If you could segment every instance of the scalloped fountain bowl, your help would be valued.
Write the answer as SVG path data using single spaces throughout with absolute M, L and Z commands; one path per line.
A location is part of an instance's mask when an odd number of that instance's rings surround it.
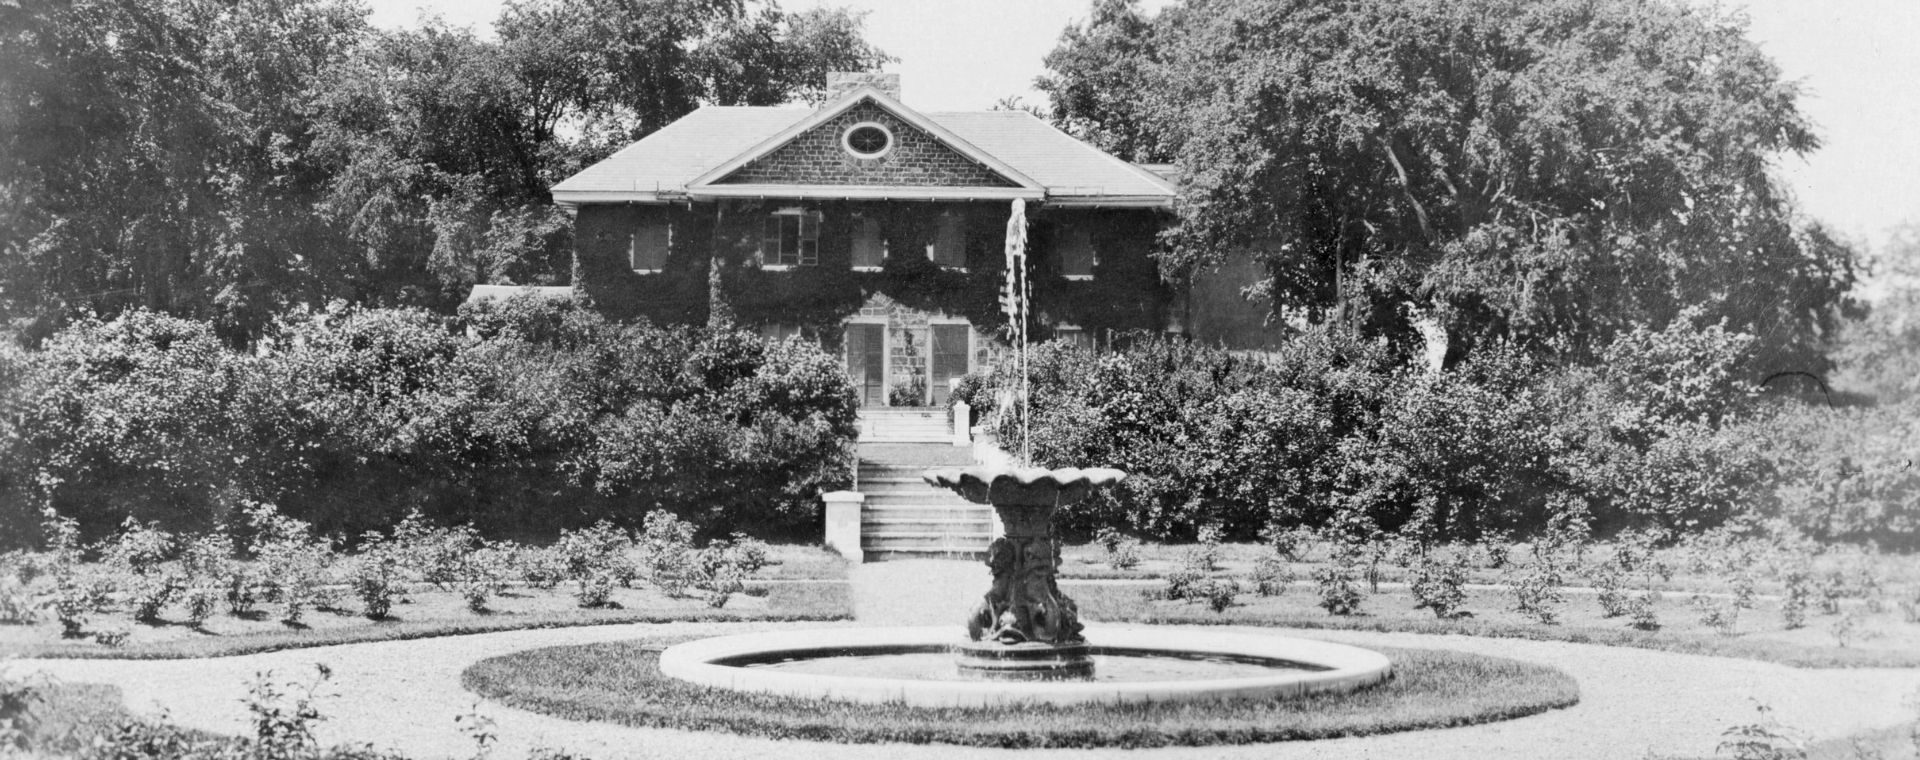
M 933 707 L 1158 702 L 1280 698 L 1356 690 L 1389 679 L 1392 663 L 1379 653 L 1355 647 L 1299 638 L 1172 628 L 1102 627 L 1086 632 L 1074 602 L 1058 589 L 1059 543 L 1052 526 L 1053 511 L 1121 481 L 1127 474 L 1109 468 L 976 468 L 932 470 L 922 476 L 928 483 L 949 488 L 970 501 L 993 505 L 1004 531 L 990 543 L 985 560 L 994 580 L 961 632 L 952 627 L 803 630 L 748 634 L 698 640 L 667 648 L 658 660 L 664 675 L 704 686 L 798 697 Z

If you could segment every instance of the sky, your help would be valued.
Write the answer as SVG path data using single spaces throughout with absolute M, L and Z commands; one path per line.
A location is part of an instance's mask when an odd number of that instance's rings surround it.
M 1920 0 L 1731 0 L 1722 6 L 1745 10 L 1751 21 L 1750 34 L 1779 64 L 1785 77 L 1803 87 L 1802 108 L 1823 137 L 1824 148 L 1806 157 L 1783 157 L 1776 167 L 1807 214 L 1869 249 L 1882 245 L 1893 226 L 1909 221 L 1920 223 L 1920 86 Z M 1043 105 L 1046 98 L 1030 86 L 1044 70 L 1042 59 L 1055 45 L 1064 26 L 1085 18 L 1091 0 L 787 0 L 781 5 L 794 11 L 825 4 L 867 9 L 868 39 L 901 60 L 887 69 L 901 74 L 904 103 L 922 110 L 982 110 L 1009 94 Z M 387 27 L 412 26 L 423 10 L 485 34 L 499 11 L 500 0 L 370 0 L 374 24 Z M 1169 0 L 1145 0 L 1148 8 L 1164 6 Z

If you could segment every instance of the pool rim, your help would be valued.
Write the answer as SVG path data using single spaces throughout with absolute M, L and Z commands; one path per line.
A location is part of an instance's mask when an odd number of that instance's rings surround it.
M 1023 704 L 1069 705 L 1283 698 L 1354 691 L 1389 679 L 1393 665 L 1383 654 L 1358 647 L 1298 637 L 1236 632 L 1130 626 L 1089 627 L 1085 636 L 1098 649 L 1160 653 L 1170 656 L 1231 656 L 1286 661 L 1325 669 L 1317 671 L 1292 671 L 1269 676 L 1175 681 L 1107 682 L 1049 681 L 1033 682 L 921 680 L 793 673 L 726 663 L 780 658 L 789 654 L 865 655 L 945 647 L 964 642 L 964 634 L 952 626 L 880 628 L 836 628 L 762 632 L 699 639 L 669 647 L 660 654 L 659 669 L 666 676 L 702 686 L 748 692 L 865 703 L 898 703 L 922 707 L 986 707 Z

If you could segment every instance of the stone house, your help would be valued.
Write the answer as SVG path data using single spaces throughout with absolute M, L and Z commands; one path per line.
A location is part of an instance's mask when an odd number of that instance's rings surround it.
M 1130 164 L 1087 145 L 1024 111 L 920 112 L 901 103 L 897 74 L 850 74 L 830 78 L 830 99 L 818 108 L 705 106 L 554 186 L 553 200 L 576 211 L 575 288 L 612 317 L 644 316 L 658 323 L 705 323 L 715 308 L 771 337 L 802 336 L 840 354 L 865 406 L 943 405 L 951 379 L 989 366 L 1006 347 L 1007 321 L 997 301 L 1005 270 L 1003 247 L 1013 200 L 1025 202 L 1035 338 L 1071 340 L 1098 347 L 1138 330 L 1182 332 L 1247 319 L 1192 307 L 1195 284 L 1164 281 L 1152 253 L 1171 214 L 1176 188 L 1163 167 Z

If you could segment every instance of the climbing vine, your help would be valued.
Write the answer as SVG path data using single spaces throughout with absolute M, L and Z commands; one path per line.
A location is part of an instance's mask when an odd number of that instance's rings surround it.
M 708 267 L 715 261 L 720 268 L 720 293 L 734 318 L 744 325 L 793 324 L 837 351 L 840 324 L 877 293 L 911 309 L 964 317 L 985 335 L 1004 335 L 1007 321 L 998 301 L 1004 277 L 1004 233 L 1008 210 L 1002 202 L 808 202 L 769 200 L 659 207 L 614 207 L 615 213 L 584 208 L 580 214 L 577 280 L 599 307 L 613 315 L 674 323 L 703 322 L 708 316 Z M 1071 323 L 1093 334 L 1136 329 L 1156 329 L 1164 325 L 1168 297 L 1154 254 L 1161 217 L 1148 210 L 1067 210 L 1039 208 L 1029 215 L 1029 248 L 1034 302 L 1029 334 L 1038 341 L 1052 336 L 1051 323 Z M 763 267 L 756 256 L 766 215 L 796 205 L 821 213 L 816 265 L 779 269 Z M 626 264 L 626 238 L 619 227 L 662 222 L 673 225 L 672 245 L 661 272 L 635 275 Z M 1066 224 L 1084 225 L 1101 257 L 1092 280 L 1072 281 L 1059 274 L 1054 242 Z M 965 269 L 942 268 L 923 253 L 939 234 L 939 219 L 950 214 L 961 218 Z M 852 269 L 853 246 L 860 225 L 875 223 L 888 253 L 877 272 Z

